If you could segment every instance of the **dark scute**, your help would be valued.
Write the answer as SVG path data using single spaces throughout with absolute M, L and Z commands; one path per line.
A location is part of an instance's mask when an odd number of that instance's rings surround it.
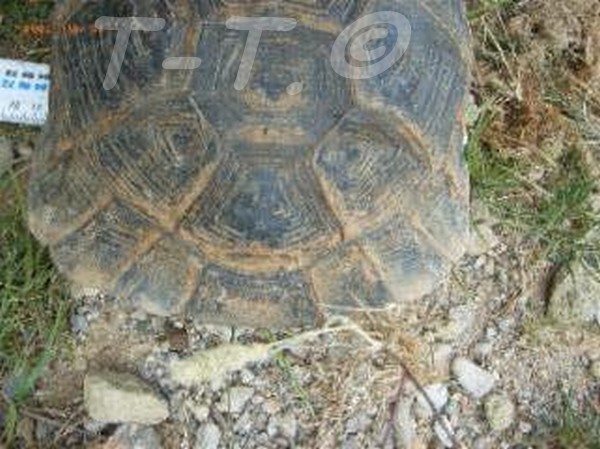
M 283 272 L 266 275 L 258 275 L 244 274 L 215 265 L 208 265 L 200 277 L 199 288 L 188 307 L 188 311 L 201 320 L 212 323 L 236 323 L 254 326 L 311 325 L 318 319 L 318 313 L 309 289 L 302 274 L 295 272 Z
M 253 174 L 253 178 L 233 201 L 223 217 L 223 222 L 228 223 L 231 228 L 236 229 L 245 240 L 261 242 L 266 245 L 274 247 L 281 246 L 284 242 L 285 235 L 293 222 L 293 217 L 287 216 L 284 212 L 293 212 L 293 207 L 286 198 L 281 179 L 276 172 L 265 168 L 256 170 Z

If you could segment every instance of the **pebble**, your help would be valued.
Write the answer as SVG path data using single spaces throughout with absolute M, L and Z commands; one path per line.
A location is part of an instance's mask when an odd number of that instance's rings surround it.
M 31 158 L 32 155 L 34 150 L 33 146 L 31 142 L 22 142 L 18 144 L 17 148 L 17 152 L 19 156 L 19 158 L 23 159 L 27 159 Z
M 496 377 L 490 373 L 469 360 L 464 358 L 456 358 L 452 364 L 452 372 L 462 387 L 475 398 L 479 399 L 486 395 L 493 389 L 496 382 Z
M 70 321 L 72 332 L 75 334 L 82 334 L 86 333 L 89 327 L 89 323 L 85 316 L 79 314 L 75 314 L 71 316 Z
M 84 402 L 85 408 L 91 418 L 97 421 L 109 423 L 122 423 L 155 424 L 162 422 L 169 416 L 169 409 L 166 401 L 156 393 L 147 385 L 131 374 L 111 372 L 106 371 L 101 373 L 87 375 L 84 381 Z
M 486 401 L 484 406 L 486 418 L 492 430 L 500 432 L 509 428 L 513 424 L 515 417 L 515 407 L 511 399 L 507 395 L 501 394 L 489 396 Z
M 474 347 L 473 352 L 476 360 L 482 361 L 486 359 L 488 355 L 492 352 L 494 346 L 494 344 L 488 341 L 484 341 L 479 343 Z
M 533 430 L 533 426 L 531 423 L 524 421 L 520 421 L 518 427 L 519 427 L 519 431 L 523 434 L 530 434 Z
M 199 429 L 196 435 L 195 449 L 218 449 L 219 443 L 221 439 L 221 432 L 218 426 L 211 422 L 209 422 L 202 425 Z
M 448 401 L 448 390 L 447 385 L 440 383 L 425 385 L 423 389 L 433 404 L 437 413 L 442 410 Z M 434 412 L 426 398 L 422 394 L 418 394 L 416 403 L 415 404 L 415 412 L 416 416 L 422 419 L 430 418 Z

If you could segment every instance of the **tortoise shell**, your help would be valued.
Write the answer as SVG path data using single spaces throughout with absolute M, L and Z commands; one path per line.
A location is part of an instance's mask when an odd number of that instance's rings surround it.
M 180 0 L 63 1 L 56 10 L 50 116 L 35 158 L 29 193 L 29 225 L 40 241 L 49 246 L 56 265 L 74 282 L 109 292 L 128 304 L 158 315 L 190 314 L 206 322 L 273 326 L 313 324 L 326 315 L 378 309 L 427 294 L 463 253 L 468 233 L 469 188 L 463 155 L 464 124 L 462 119 L 469 76 L 468 30 L 461 0 Z M 392 24 L 373 24 L 348 39 L 340 57 L 365 76 L 342 75 L 332 51 L 363 17 L 400 17 L 410 28 L 410 42 L 387 70 L 376 74 L 361 55 L 389 56 L 406 31 Z M 106 17 L 164 18 L 162 31 L 131 31 L 116 85 L 104 88 L 118 32 L 94 28 L 97 18 Z M 284 32 L 264 30 L 244 89 L 235 87 L 249 32 L 231 27 L 229 19 L 269 17 L 294 19 L 295 27 Z M 178 57 L 197 57 L 192 67 L 174 67 Z

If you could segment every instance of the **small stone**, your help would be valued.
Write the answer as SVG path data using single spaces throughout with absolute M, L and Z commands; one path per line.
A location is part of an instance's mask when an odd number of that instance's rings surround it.
M 206 423 L 200 427 L 196 435 L 195 449 L 218 449 L 219 444 L 221 437 L 221 432 L 218 426 L 211 422 Z
M 509 428 L 513 424 L 515 417 L 515 407 L 511 399 L 507 396 L 503 394 L 499 394 L 497 395 L 493 395 L 488 398 L 485 403 L 485 414 L 488 422 L 492 430 L 500 432 Z
M 487 394 L 493 389 L 496 382 L 496 377 L 492 374 L 465 358 L 456 358 L 452 365 L 452 372 L 462 387 L 475 398 L 477 399 L 481 398 Z
M 22 142 L 18 144 L 17 149 L 17 153 L 20 159 L 27 159 L 31 158 L 32 155 L 34 150 L 33 146 L 31 142 Z
M 255 390 L 249 387 L 233 387 L 224 393 L 219 404 L 219 410 L 228 413 L 241 413 L 243 410 L 246 404 L 254 394 Z
M 76 334 L 82 334 L 86 332 L 89 326 L 88 322 L 84 316 L 80 314 L 75 314 L 71 316 L 70 321 L 72 332 Z
M 573 264 L 570 268 L 569 273 L 563 273 L 559 280 L 550 300 L 549 315 L 560 323 L 574 325 L 581 324 L 600 323 L 600 280 L 597 274 L 598 268 L 598 262 L 592 255 Z M 600 238 L 599 234 L 595 233 L 590 237 L 590 242 Z
M 592 362 L 590 366 L 590 373 L 596 380 L 600 380 L 600 360 L 598 360 L 593 362 Z
M 250 370 L 246 369 L 242 369 L 240 372 L 240 381 L 246 385 L 251 385 L 255 378 L 255 376 Z
M 488 355 L 492 352 L 493 348 L 493 343 L 492 343 L 488 341 L 484 341 L 479 343 L 474 347 L 473 351 L 476 360 L 482 361 L 486 359 Z
M 529 434 L 531 433 L 533 429 L 533 425 L 531 423 L 524 421 L 520 421 L 518 427 L 519 427 L 519 431 L 523 434 Z
M 423 389 L 427 396 L 433 404 L 435 408 L 435 412 L 438 412 L 442 410 L 448 401 L 448 389 L 446 385 L 441 383 L 426 385 Z M 418 394 L 416 403 L 415 404 L 415 412 L 416 416 L 422 419 L 426 419 L 432 416 L 434 412 L 429 402 L 422 394 Z
M 121 423 L 156 424 L 161 422 L 169 416 L 169 409 L 166 401 L 155 393 L 150 387 L 131 374 L 110 372 L 87 375 L 84 382 L 84 404 L 89 415 L 93 420 L 109 423 Z
M 153 428 L 136 425 L 121 425 L 112 436 L 102 447 L 102 449 L 162 449 L 162 446 L 160 438 L 158 434 Z

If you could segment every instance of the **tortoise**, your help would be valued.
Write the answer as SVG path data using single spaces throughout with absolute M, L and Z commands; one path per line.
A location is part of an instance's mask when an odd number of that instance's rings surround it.
M 50 251 L 57 268 L 75 283 L 109 292 L 128 306 L 161 316 L 186 315 L 204 322 L 256 326 L 315 326 L 326 316 L 380 310 L 429 294 L 464 252 L 469 232 L 469 181 L 463 151 L 465 134 L 464 113 L 469 84 L 469 33 L 463 3 L 458 0 L 95 0 L 60 2 L 55 13 L 50 114 L 34 159 L 29 191 L 29 223 L 33 233 Z M 112 89 L 104 88 L 118 30 L 93 30 L 100 17 L 164 18 L 162 31 L 131 31 L 120 71 Z M 264 30 L 244 89 L 235 86 L 250 31 L 229 26 L 234 20 L 260 17 L 292 19 L 293 30 Z M 411 39 L 383 73 L 368 71 L 396 49 L 408 25 Z M 182 57 L 198 57 L 192 67 L 168 67 Z M 355 25 L 367 17 L 384 19 L 359 30 Z M 339 73 L 344 62 L 351 68 L 346 75 Z M 405 18 L 395 25 L 385 18 Z M 342 45 L 342 53 L 334 57 L 333 49 Z

